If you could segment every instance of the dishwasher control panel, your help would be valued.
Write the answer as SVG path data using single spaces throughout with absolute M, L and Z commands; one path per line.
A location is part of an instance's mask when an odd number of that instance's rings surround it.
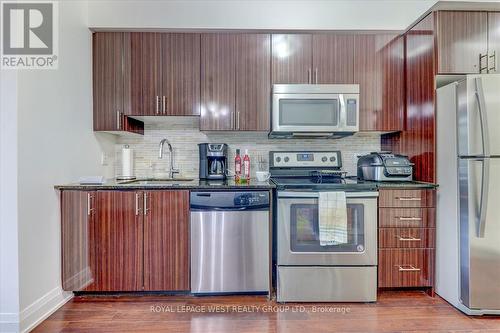
M 269 192 L 265 191 L 193 191 L 190 195 L 190 206 L 191 210 L 219 210 L 268 209 L 270 204 Z

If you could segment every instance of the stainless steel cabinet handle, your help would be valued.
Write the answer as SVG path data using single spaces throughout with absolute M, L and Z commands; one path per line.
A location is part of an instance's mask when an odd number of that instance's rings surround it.
M 315 84 L 319 83 L 318 82 L 318 69 L 316 66 L 314 74 L 315 78 Z
M 91 215 L 93 210 L 91 202 L 92 198 L 92 197 L 90 193 L 87 193 L 87 215 L 89 216 Z
M 236 125 L 237 125 L 236 127 L 239 131 L 240 127 L 240 113 L 241 112 L 237 111 L 236 116 Z
M 159 115 L 159 96 L 156 96 L 155 103 L 156 111 L 155 109 L 157 115 L 158 113 Z
M 166 114 L 166 96 L 162 96 L 162 113 L 165 114 Z
M 311 76 L 311 68 L 308 68 L 308 82 L 309 84 L 312 83 Z
M 397 218 L 401 221 L 420 221 L 423 219 L 419 217 L 399 217 Z
M 489 56 L 490 57 L 488 58 L 493 60 L 493 67 L 489 67 L 488 70 L 488 72 L 496 72 L 497 70 L 496 55 L 496 51 L 493 51 L 493 54 Z
M 397 266 L 399 271 L 402 272 L 406 272 L 419 271 L 422 269 L 418 268 L 417 268 L 411 265 L 399 265 Z M 404 266 L 409 266 L 409 268 L 405 268 Z
M 418 197 L 398 197 L 397 199 L 401 201 L 421 201 L 422 199 Z
M 139 214 L 140 209 L 139 208 L 139 193 L 135 193 L 135 215 L 138 216 Z
M 144 198 L 143 196 L 144 201 L 143 203 L 144 207 L 143 212 L 144 215 L 147 215 L 149 210 L 148 207 L 147 200 L 148 202 L 148 196 L 147 192 L 144 192 Z
M 483 69 L 484 70 L 488 71 L 488 54 L 484 54 L 484 55 L 480 53 L 479 56 L 479 73 L 483 73 Z M 482 67 L 483 59 L 486 59 L 486 66 Z
M 119 110 L 116 111 L 117 119 L 117 129 L 120 130 L 121 128 L 121 114 Z
M 400 239 L 398 240 L 401 241 L 421 241 L 421 239 L 419 238 L 415 238 L 411 236 L 407 237 L 399 236 L 395 236 Z

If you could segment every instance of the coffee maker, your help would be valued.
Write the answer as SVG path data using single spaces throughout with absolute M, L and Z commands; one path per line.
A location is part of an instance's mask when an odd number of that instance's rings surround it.
M 199 178 L 202 180 L 225 180 L 227 173 L 227 144 L 223 143 L 202 143 L 198 144 L 199 148 Z

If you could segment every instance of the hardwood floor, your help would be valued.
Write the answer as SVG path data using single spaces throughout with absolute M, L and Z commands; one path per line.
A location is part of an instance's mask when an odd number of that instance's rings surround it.
M 500 332 L 500 317 L 477 318 L 465 316 L 438 297 L 432 298 L 419 291 L 398 292 L 386 291 L 379 293 L 379 302 L 362 304 L 355 303 L 309 304 L 277 304 L 262 296 L 195 297 L 191 296 L 90 296 L 74 298 L 37 327 L 33 332 L 198 332 L 202 333 L 215 332 L 292 332 L 304 333 L 327 332 L 400 332 L 404 331 L 433 332 Z M 335 312 L 321 312 L 330 310 Z

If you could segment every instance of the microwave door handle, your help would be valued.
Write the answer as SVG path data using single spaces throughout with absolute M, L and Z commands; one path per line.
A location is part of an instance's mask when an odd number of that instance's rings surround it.
M 339 97 L 339 128 L 343 128 L 342 129 L 346 127 L 346 109 L 345 102 L 343 94 L 340 94 Z

